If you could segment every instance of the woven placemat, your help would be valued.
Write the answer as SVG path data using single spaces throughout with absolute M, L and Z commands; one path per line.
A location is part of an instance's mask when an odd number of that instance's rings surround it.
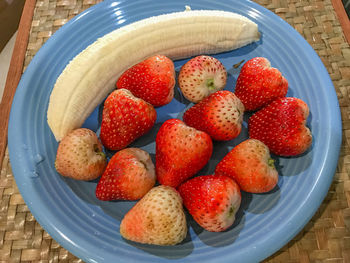
M 343 131 L 343 142 L 339 161 L 334 179 L 328 194 L 317 212 L 312 219 L 298 235 L 279 251 L 265 261 L 268 262 L 322 262 L 343 263 L 350 262 L 350 146 L 350 48 L 344 37 L 342 30 L 330 0 L 255 0 L 260 4 L 277 14 L 295 28 L 307 40 L 320 56 L 330 75 L 334 84 L 338 97 L 342 115 Z M 25 204 L 19 192 L 12 174 L 7 150 L 2 167 L 0 178 L 0 262 L 83 262 L 59 245 L 36 221 Z M 35 54 L 47 39 L 61 26 L 77 14 L 102 0 L 38 0 L 36 4 L 24 66 L 24 70 Z

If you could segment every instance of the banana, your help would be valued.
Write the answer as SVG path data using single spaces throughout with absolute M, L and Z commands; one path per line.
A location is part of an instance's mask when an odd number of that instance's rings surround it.
M 70 61 L 58 78 L 51 93 L 47 113 L 47 122 L 57 141 L 59 141 L 72 130 L 80 127 L 92 112 L 114 88 L 116 80 L 128 68 L 155 54 L 165 55 L 174 60 L 185 58 L 201 54 L 214 54 L 235 49 L 259 40 L 260 36 L 257 24 L 245 17 L 235 13 L 216 10 L 189 10 L 186 6 L 186 11 L 170 13 L 152 17 L 138 21 L 115 30 L 98 39 Z

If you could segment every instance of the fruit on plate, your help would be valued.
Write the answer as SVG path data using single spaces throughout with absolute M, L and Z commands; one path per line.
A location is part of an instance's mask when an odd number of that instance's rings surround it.
M 143 197 L 155 184 L 156 177 L 155 172 L 155 168 L 150 156 L 146 151 L 136 148 L 126 148 L 113 155 L 108 164 L 97 185 L 95 193 L 97 198 L 104 201 L 117 200 L 137 200 Z
M 188 109 L 183 116 L 183 121 L 188 125 L 197 129 L 205 132 L 210 135 L 213 140 L 221 141 L 225 141 L 233 139 L 239 135 L 241 131 L 242 121 L 243 121 L 244 107 L 240 100 L 231 91 L 223 90 L 214 93 L 205 98 L 197 104 Z
M 98 39 L 74 57 L 67 65 L 59 76 L 54 86 L 50 97 L 47 114 L 48 124 L 55 137 L 59 141 L 70 131 L 81 126 L 92 112 L 114 88 L 117 80 L 127 69 L 151 56 L 161 53 L 173 60 L 203 54 L 213 54 L 235 49 L 259 40 L 260 36 L 257 24 L 244 16 L 231 12 L 215 10 L 190 10 L 165 14 L 144 19 L 119 28 Z
M 268 147 L 260 141 L 255 139 L 247 139 L 236 146 L 216 165 L 215 174 L 228 176 L 235 180 L 239 186 L 241 190 L 252 193 L 263 193 L 271 191 L 276 185 L 278 181 L 278 173 L 274 164 L 275 161 L 271 158 Z
M 124 89 L 120 89 L 114 91 L 109 95 L 104 103 L 101 126 L 100 137 L 102 142 L 105 147 L 111 150 L 119 150 L 124 148 L 141 136 L 147 133 L 153 126 L 156 120 L 157 115 L 153 106 L 141 99 L 134 96 L 129 90 Z
M 117 88 L 122 88 L 130 90 L 134 96 L 141 98 L 154 106 L 162 106 L 167 104 L 174 98 L 175 75 L 174 62 L 167 57 L 162 55 L 155 55 L 133 66 L 123 73 L 116 83 Z
M 188 100 L 192 102 L 197 103 L 202 100 L 202 99 L 219 90 L 221 90 L 225 87 L 227 79 L 227 72 L 225 68 L 221 62 L 217 59 L 213 57 L 204 55 L 200 55 L 195 57 L 191 59 L 181 67 L 178 78 L 179 87 L 183 94 Z
M 107 160 L 105 155 L 102 150 L 102 145 L 97 136 L 93 131 L 85 128 L 80 128 L 72 131 L 62 139 L 58 146 L 55 163 L 55 167 L 58 173 L 65 177 L 69 177 L 74 179 L 87 181 L 95 179 L 102 174 L 107 164 Z
M 226 176 L 214 175 L 203 175 L 190 179 L 179 186 L 178 190 L 183 200 L 184 205 L 197 223 L 205 229 L 212 232 L 220 232 L 225 230 L 233 224 L 235 220 L 235 216 L 241 204 L 241 197 L 240 188 L 234 180 Z
M 159 130 L 156 137 L 156 171 L 157 179 L 160 184 L 176 187 L 185 180 L 193 176 L 206 165 L 212 155 L 213 147 L 212 141 L 209 135 L 204 132 L 195 129 L 186 125 L 185 123 L 178 119 L 172 119 L 165 121 Z
M 257 57 L 252 59 L 251 59 L 244 64 L 236 81 L 235 94 L 243 103 L 247 111 L 254 111 L 266 105 L 273 100 L 279 97 L 285 97 L 288 90 L 288 82 L 278 69 L 271 67 L 270 61 L 266 58 L 262 57 Z
M 137 202 L 135 206 L 131 208 L 121 221 L 120 228 L 121 235 L 126 239 L 137 242 L 142 243 L 158 245 L 174 245 L 181 242 L 187 236 L 187 229 L 186 218 L 183 209 L 182 200 L 180 195 L 174 188 L 167 186 L 158 186 L 151 189 L 141 200 Z
M 282 156 L 295 156 L 304 153 L 312 145 L 312 135 L 310 129 L 305 125 L 309 114 L 309 109 L 307 104 L 299 98 L 289 97 L 285 97 L 276 99 L 268 105 L 251 116 L 248 122 L 249 136 L 265 143 L 269 148 L 272 153 Z

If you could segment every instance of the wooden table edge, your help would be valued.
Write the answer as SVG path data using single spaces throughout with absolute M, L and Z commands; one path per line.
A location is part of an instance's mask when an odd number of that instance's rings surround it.
M 3 95 L 0 106 L 0 127 L 3 127 L 0 132 L 0 168 L 2 168 L 2 163 L 7 145 L 8 126 L 8 122 L 13 98 L 22 75 L 25 56 L 29 38 L 32 20 L 33 18 L 36 0 L 26 0 L 25 3 L 20 21 L 18 29 L 15 43 L 10 63 L 5 85 Z
M 337 15 L 343 31 L 345 38 L 348 43 L 350 43 L 350 21 L 348 16 L 343 5 L 341 0 L 331 0 L 333 7 Z

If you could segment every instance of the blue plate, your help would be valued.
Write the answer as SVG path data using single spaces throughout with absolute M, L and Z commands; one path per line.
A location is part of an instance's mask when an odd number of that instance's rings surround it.
M 339 106 L 334 88 L 327 72 L 316 53 L 296 31 L 280 18 L 264 8 L 250 1 L 234 0 L 225 1 L 181 0 L 171 1 L 153 0 L 121 1 L 106 1 L 91 8 L 74 18 L 54 34 L 40 50 L 29 65 L 21 80 L 14 99 L 9 124 L 9 152 L 15 180 L 26 203 L 37 220 L 53 238 L 72 253 L 88 262 L 208 262 L 214 260 L 218 262 L 257 262 L 273 254 L 299 232 L 317 210 L 328 191 L 336 168 L 342 135 Z M 64 178 L 55 172 L 54 163 L 57 144 L 46 122 L 46 114 L 50 92 L 59 74 L 74 56 L 99 37 L 121 26 L 153 15 L 184 10 L 186 4 L 195 9 L 216 9 L 232 11 L 247 16 L 258 24 L 262 37 L 259 42 L 234 51 L 216 55 L 229 70 L 228 90 L 233 90 L 239 71 L 231 67 L 243 59 L 247 60 L 257 56 L 267 57 L 273 66 L 281 70 L 289 82 L 289 95 L 301 98 L 309 105 L 311 113 L 308 123 L 312 130 L 314 141 L 311 149 L 305 154 L 296 158 L 278 158 L 280 176 L 278 186 L 269 194 L 243 194 L 243 201 L 234 226 L 222 233 L 211 233 L 203 230 L 188 216 L 189 232 L 183 243 L 170 247 L 163 247 L 139 244 L 123 240 L 119 233 L 119 224 L 124 215 L 135 202 L 103 202 L 96 199 L 94 193 L 96 182 L 80 182 Z M 158 110 L 158 120 L 153 130 L 146 136 L 132 144 L 149 151 L 154 158 L 155 150 L 154 138 L 162 122 L 168 118 L 179 117 L 189 104 L 177 90 L 174 101 Z M 239 137 L 227 143 L 215 143 L 213 158 L 199 174 L 211 174 L 220 159 L 235 145 L 247 137 L 246 125 Z M 86 121 L 85 126 L 98 130 L 98 110 Z M 185 61 L 175 61 L 177 71 Z

